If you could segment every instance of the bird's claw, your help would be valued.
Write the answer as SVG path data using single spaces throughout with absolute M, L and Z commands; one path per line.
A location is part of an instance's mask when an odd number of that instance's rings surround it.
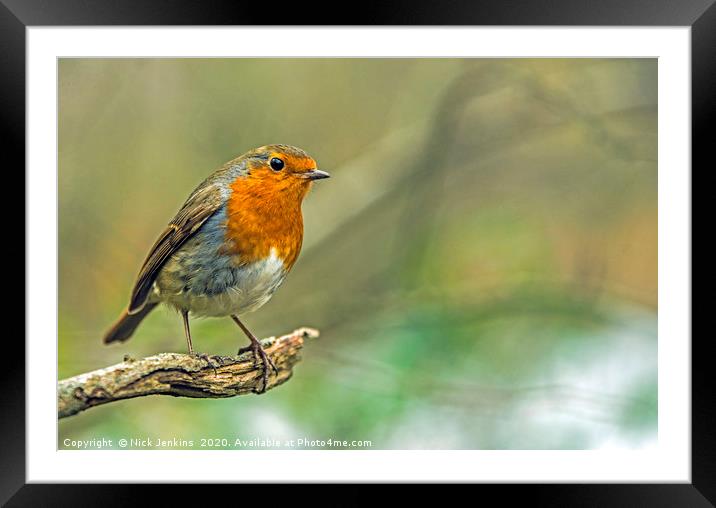
M 239 349 L 237 354 L 239 355 L 251 351 L 253 354 L 255 367 L 258 367 L 260 357 L 263 366 L 262 381 L 263 381 L 261 389 L 256 391 L 259 393 L 263 393 L 267 390 L 269 375 L 269 368 L 273 370 L 277 375 L 279 371 L 272 359 L 268 356 L 259 342 L 253 342 L 250 345 Z
M 191 354 L 196 357 L 205 361 L 209 367 L 213 368 L 215 376 L 217 373 L 216 367 L 223 366 L 223 361 L 221 357 L 215 356 L 211 356 L 206 353 L 194 352 Z

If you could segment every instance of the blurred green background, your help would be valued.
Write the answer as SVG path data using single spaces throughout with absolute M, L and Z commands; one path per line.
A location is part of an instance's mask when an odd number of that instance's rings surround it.
M 65 439 L 174 438 L 198 441 L 202 438 L 371 440 L 371 448 L 572 449 L 652 446 L 657 438 L 657 60 L 644 59 L 60 59 L 59 68 L 59 377 L 66 377 L 119 362 L 126 353 L 135 357 L 186 349 L 180 316 L 165 308 L 151 314 L 128 343 L 104 347 L 100 337 L 126 305 L 138 268 L 158 234 L 196 185 L 222 163 L 254 147 L 275 142 L 304 147 L 333 178 L 318 183 L 304 204 L 305 242 L 299 261 L 271 302 L 244 319 L 258 336 L 280 335 L 304 325 L 320 328 L 321 338 L 309 343 L 291 381 L 263 395 L 216 400 L 148 397 L 101 406 L 59 422 L 59 448 Z M 231 354 L 247 340 L 229 318 L 193 320 L 194 347 L 210 354 Z

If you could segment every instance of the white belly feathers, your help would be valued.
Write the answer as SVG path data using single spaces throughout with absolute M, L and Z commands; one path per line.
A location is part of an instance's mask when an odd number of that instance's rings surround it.
M 267 302 L 282 283 L 287 273 L 283 262 L 272 248 L 270 256 L 262 260 L 237 267 L 231 264 L 228 256 L 215 259 L 207 266 L 191 266 L 188 271 L 187 263 L 180 257 L 171 259 L 165 266 L 155 282 L 153 300 L 162 301 L 181 310 L 188 309 L 194 316 L 221 317 L 235 314 L 239 315 L 256 310 Z M 182 277 L 177 276 L 179 272 L 184 273 Z

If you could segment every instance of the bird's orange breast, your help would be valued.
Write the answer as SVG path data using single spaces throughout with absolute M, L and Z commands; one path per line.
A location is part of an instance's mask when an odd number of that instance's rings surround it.
M 303 237 L 303 222 L 301 210 L 301 203 L 307 189 L 291 186 L 289 181 L 285 187 L 279 184 L 267 185 L 261 181 L 253 181 L 249 179 L 238 179 L 231 184 L 231 193 L 227 205 L 227 219 L 225 236 L 226 242 L 221 251 L 232 256 L 236 264 L 241 265 L 265 259 L 272 254 L 272 249 L 283 262 L 286 270 L 290 270 L 299 255 Z

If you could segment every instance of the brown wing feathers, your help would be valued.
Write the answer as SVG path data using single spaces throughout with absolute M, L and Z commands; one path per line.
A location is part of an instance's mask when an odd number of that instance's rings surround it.
M 159 237 L 150 251 L 140 271 L 132 293 L 128 311 L 130 315 L 141 311 L 146 302 L 157 274 L 167 259 L 199 229 L 205 221 L 219 209 L 222 203 L 220 191 L 216 186 L 210 186 L 193 193 L 178 213 Z

